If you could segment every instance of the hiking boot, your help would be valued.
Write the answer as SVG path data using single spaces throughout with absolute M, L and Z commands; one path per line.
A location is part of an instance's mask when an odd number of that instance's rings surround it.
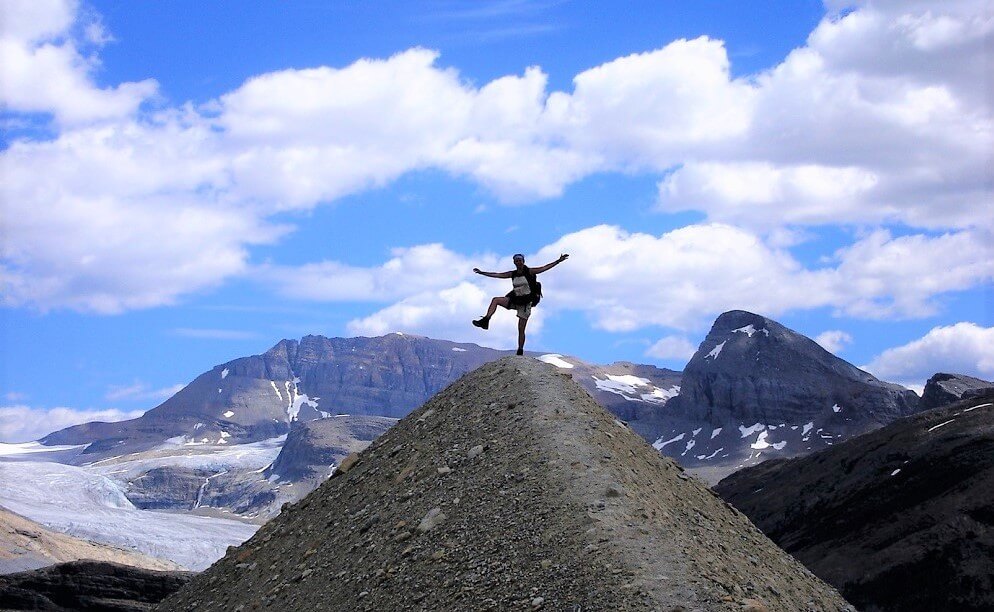
M 486 331 L 489 327 L 489 317 L 483 317 L 479 319 L 472 321 L 473 325 L 482 329 Z
M 521 356 L 523 355 L 523 350 L 522 348 L 518 348 L 516 352 L 516 355 Z

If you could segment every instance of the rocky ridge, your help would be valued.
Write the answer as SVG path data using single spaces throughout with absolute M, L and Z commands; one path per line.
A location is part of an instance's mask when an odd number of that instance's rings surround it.
M 766 534 L 866 612 L 919 610 L 968 612 L 994 609 L 994 440 L 994 389 L 983 395 L 898 420 L 888 426 L 803 458 L 769 460 L 731 475 L 714 487 L 725 499 L 747 514 Z
M 994 389 L 994 383 L 980 379 L 960 374 L 942 373 L 937 373 L 929 378 L 924 388 L 921 400 L 921 406 L 922 410 L 940 407 L 961 400 L 980 395 L 988 390 Z
M 840 596 L 765 538 L 748 520 L 652 448 L 556 368 L 528 358 L 509 357 L 487 365 L 462 378 L 390 429 L 366 450 L 345 460 L 334 477 L 284 512 L 161 605 L 160 610 L 324 609 L 329 610 L 497 610 L 520 609 L 581 610 L 852 610 Z

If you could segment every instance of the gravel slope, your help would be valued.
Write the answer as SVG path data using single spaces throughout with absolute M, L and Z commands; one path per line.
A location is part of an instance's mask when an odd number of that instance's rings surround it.
M 161 610 L 527 610 L 852 610 L 840 596 L 767 539 L 743 516 L 654 450 L 557 368 L 526 357 L 507 357 L 468 374 L 400 422 L 305 499 L 291 507 L 160 606 Z

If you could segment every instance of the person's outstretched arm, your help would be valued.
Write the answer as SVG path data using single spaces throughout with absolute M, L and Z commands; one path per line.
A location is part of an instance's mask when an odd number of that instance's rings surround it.
M 482 271 L 478 268 L 474 268 L 473 271 L 478 274 L 489 277 L 494 278 L 512 278 L 512 271 L 504 272 L 488 272 Z
M 535 268 L 531 268 L 532 274 L 538 274 L 546 271 L 554 267 L 560 263 L 566 260 L 569 256 L 568 254 L 561 254 L 558 259 L 550 263 L 540 267 Z

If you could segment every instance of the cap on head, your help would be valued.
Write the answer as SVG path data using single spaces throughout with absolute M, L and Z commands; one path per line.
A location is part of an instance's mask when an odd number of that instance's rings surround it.
M 524 258 L 523 254 L 518 253 L 513 255 L 512 260 L 515 261 L 519 260 L 524 261 L 525 258 Z

